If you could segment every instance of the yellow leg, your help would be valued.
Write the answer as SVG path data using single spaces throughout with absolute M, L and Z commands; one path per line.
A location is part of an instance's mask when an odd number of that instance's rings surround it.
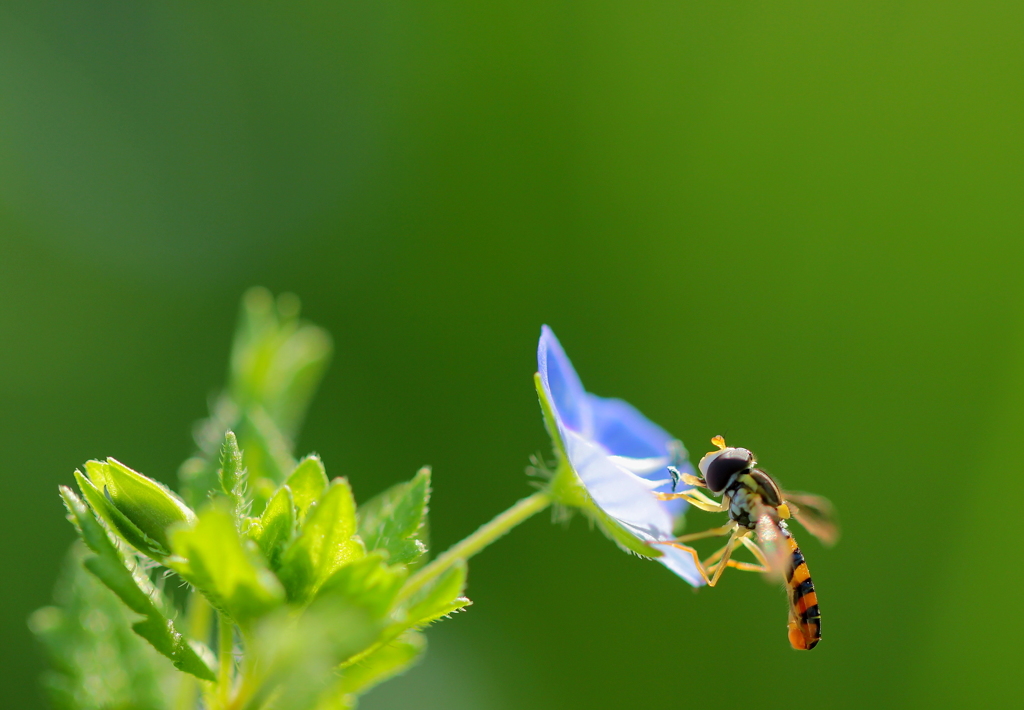
M 727 562 L 727 566 L 744 571 L 749 571 L 765 573 L 770 573 L 772 570 L 766 558 L 763 553 L 753 540 L 749 537 L 749 533 L 741 537 L 740 541 L 758 560 L 758 564 L 739 561 L 731 559 Z M 705 564 L 714 561 L 710 558 L 705 560 Z M 709 572 L 714 568 L 708 567 Z
M 723 536 L 731 533 L 735 526 L 734 522 L 723 526 L 709 529 L 701 532 L 684 535 L 675 538 L 675 542 L 682 543 L 709 537 Z
M 725 501 L 716 501 L 698 490 L 694 489 L 690 491 L 687 491 L 693 499 L 704 503 L 710 506 L 722 508 L 723 510 L 727 508 Z
M 730 534 L 736 526 L 731 522 L 727 525 L 681 536 L 673 540 L 663 541 L 653 541 L 649 544 L 659 544 L 671 546 L 687 552 L 692 556 L 696 567 L 706 583 L 710 584 L 710 577 L 704 563 L 702 563 L 696 550 L 681 543 L 694 540 Z M 711 556 L 708 561 L 716 560 L 724 550 L 723 549 Z
M 724 526 L 682 536 L 670 541 L 655 541 L 649 544 L 663 544 L 688 552 L 693 558 L 696 567 L 708 586 L 714 587 L 725 568 L 730 567 L 745 571 L 770 572 L 770 567 L 765 556 L 750 537 L 751 531 L 738 527 L 733 523 Z M 698 539 L 723 535 L 731 533 L 729 540 L 723 547 L 713 553 L 702 562 L 696 550 L 681 543 Z M 748 563 L 731 559 L 732 551 L 741 544 L 748 548 L 760 564 Z
M 725 512 L 728 508 L 728 504 L 717 502 L 697 490 L 691 490 L 678 493 L 665 493 L 655 492 L 654 495 L 659 500 L 666 501 L 682 499 L 702 510 L 709 512 Z
M 667 540 L 665 541 L 653 541 L 648 544 L 657 544 L 669 546 L 682 550 L 690 554 L 692 557 L 696 568 L 706 583 L 710 585 L 710 578 L 700 560 L 697 552 L 694 548 L 684 545 L 673 540 Z
M 722 560 L 715 565 L 714 573 L 712 577 L 708 582 L 708 586 L 714 587 L 717 583 L 723 571 L 729 565 L 731 554 L 742 537 L 749 532 L 741 528 L 737 527 L 732 533 L 728 541 L 724 547 L 706 560 L 705 564 L 721 555 Z
M 727 544 L 708 556 L 703 562 L 706 569 L 711 573 L 715 571 L 718 562 L 725 552 L 728 545 Z

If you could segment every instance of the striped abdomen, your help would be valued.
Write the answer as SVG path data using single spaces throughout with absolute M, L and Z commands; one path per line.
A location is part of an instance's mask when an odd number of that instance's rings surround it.
M 786 572 L 786 580 L 790 601 L 789 638 L 792 648 L 800 650 L 811 650 L 820 640 L 820 614 L 814 587 L 805 559 L 795 540 L 785 527 L 780 526 L 790 552 L 790 563 Z

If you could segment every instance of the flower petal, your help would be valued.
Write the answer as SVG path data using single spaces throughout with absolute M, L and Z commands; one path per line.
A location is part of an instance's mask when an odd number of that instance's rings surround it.
M 560 425 L 577 432 L 586 433 L 590 427 L 591 416 L 585 390 L 576 372 L 553 332 L 548 326 L 543 325 L 538 348 L 538 370 L 544 387 Z
M 566 447 L 570 462 L 595 504 L 637 537 L 645 541 L 672 538 L 672 518 L 664 506 L 652 495 L 650 482 L 615 464 L 601 448 L 572 430 L 566 432 Z
M 643 478 L 659 483 L 654 489 L 659 492 L 673 492 L 672 479 L 667 469 L 668 465 L 675 465 L 681 473 L 694 474 L 694 468 L 687 459 L 685 449 L 674 450 L 682 445 L 662 428 L 649 420 L 633 406 L 621 399 L 600 397 L 587 393 L 593 415 L 595 440 L 609 450 L 611 454 L 636 460 L 636 465 L 625 464 L 632 471 Z M 673 517 L 681 515 L 687 509 L 687 503 L 681 499 L 662 503 Z M 685 486 L 675 490 L 685 490 Z
M 680 444 L 667 432 L 643 416 L 635 407 L 620 399 L 598 397 L 586 392 L 574 368 L 551 329 L 545 325 L 542 329 L 538 350 L 538 376 L 540 383 L 542 407 L 549 406 L 570 465 L 595 505 L 625 531 L 645 544 L 674 539 L 674 520 L 688 507 L 684 500 L 660 501 L 652 493 L 672 491 L 673 481 L 667 467 L 674 464 L 683 472 L 692 474 L 694 470 Z M 689 553 L 666 545 L 656 545 L 662 555 L 658 560 L 693 586 L 704 583 Z
M 634 407 L 622 399 L 601 397 L 588 393 L 586 396 L 593 414 L 593 429 L 592 438 L 604 446 L 611 454 L 636 459 L 641 459 L 657 457 L 667 457 L 669 446 L 675 439 L 663 429 L 649 420 Z
M 656 559 L 694 587 L 703 586 L 705 583 L 703 578 L 697 570 L 692 555 L 682 550 L 666 545 L 658 545 L 665 555 Z

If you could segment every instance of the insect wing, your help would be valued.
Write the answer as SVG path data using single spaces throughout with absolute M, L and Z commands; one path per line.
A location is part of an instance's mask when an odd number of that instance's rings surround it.
M 755 530 L 758 546 L 765 556 L 769 569 L 768 576 L 777 581 L 784 581 L 786 572 L 790 564 L 790 549 L 787 541 L 788 535 L 782 530 L 776 517 L 768 506 L 758 506 Z
M 809 532 L 828 546 L 834 545 L 838 540 L 840 531 L 833 505 L 827 498 L 809 493 L 785 491 L 784 495 L 786 502 L 792 504 L 790 508 L 794 518 Z

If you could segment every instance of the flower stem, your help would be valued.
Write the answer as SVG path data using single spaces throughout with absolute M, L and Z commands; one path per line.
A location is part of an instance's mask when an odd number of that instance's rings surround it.
M 457 561 L 465 560 L 479 552 L 518 525 L 549 506 L 552 502 L 552 497 L 545 489 L 521 500 L 467 537 L 456 544 L 410 578 L 403 588 L 400 596 L 402 600 L 409 598 L 425 585 L 446 571 Z
M 203 596 L 193 589 L 189 594 L 186 615 L 186 626 L 190 637 L 208 643 L 213 612 L 212 608 Z M 174 704 L 174 710 L 195 710 L 198 682 L 192 674 L 180 673 L 179 685 Z
M 222 613 L 218 611 L 218 660 L 219 664 L 217 685 L 220 707 L 226 708 L 230 707 L 233 675 L 234 657 L 233 653 L 234 641 L 234 624 Z

